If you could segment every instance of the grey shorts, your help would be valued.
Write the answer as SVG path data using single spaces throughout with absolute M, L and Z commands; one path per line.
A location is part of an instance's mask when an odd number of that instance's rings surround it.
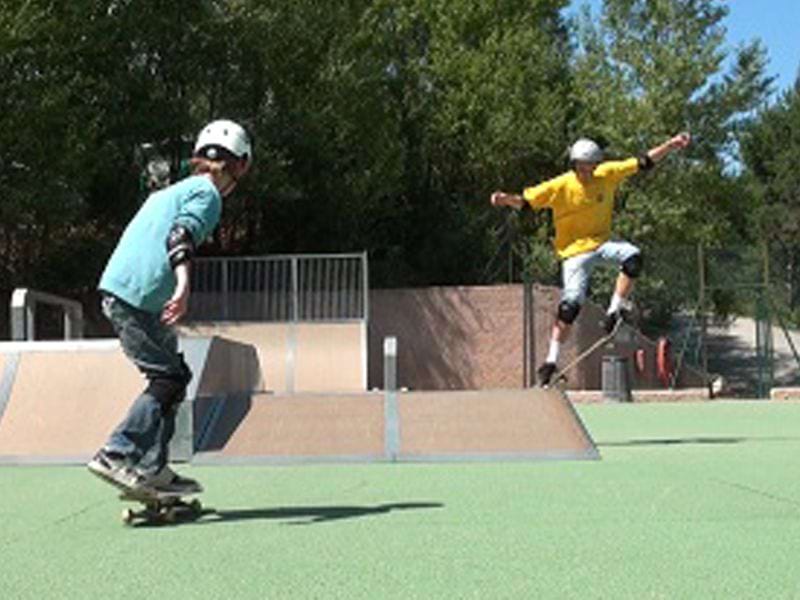
M 593 251 L 588 252 L 568 258 L 562 264 L 562 278 L 563 288 L 560 300 L 583 304 L 587 294 L 592 270 L 598 263 L 610 263 L 620 265 L 626 260 L 641 252 L 638 247 L 628 242 L 622 241 L 607 241 Z

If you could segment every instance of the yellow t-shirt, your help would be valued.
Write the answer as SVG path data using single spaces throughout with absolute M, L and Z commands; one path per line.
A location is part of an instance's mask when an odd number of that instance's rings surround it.
M 554 222 L 556 233 L 554 243 L 557 254 L 563 259 L 594 250 L 610 238 L 615 192 L 622 180 L 638 171 L 638 159 L 632 158 L 622 161 L 611 161 L 602 163 L 595 169 L 592 182 L 587 185 L 582 184 L 573 170 L 536 186 L 527 188 L 523 192 L 524 199 L 534 208 L 549 208 L 553 210 Z

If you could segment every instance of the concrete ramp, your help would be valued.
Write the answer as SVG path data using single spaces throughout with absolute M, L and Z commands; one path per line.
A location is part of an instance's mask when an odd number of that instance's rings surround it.
M 117 340 L 97 340 L 93 341 L 0 343 L 0 463 L 64 463 L 85 462 L 105 440 L 112 429 L 122 418 L 145 383 L 138 371 L 124 356 Z M 216 338 L 181 338 L 181 348 L 194 375 L 177 418 L 176 431 L 171 450 L 176 460 L 188 460 L 211 412 L 211 407 L 225 398 L 249 394 L 261 385 L 257 357 L 251 346 Z
M 506 460 L 595 459 L 600 456 L 592 440 L 564 393 L 556 390 L 515 390 L 348 394 L 344 395 L 280 395 L 262 394 L 227 402 L 219 407 L 213 426 L 197 449 L 193 462 L 206 463 L 316 462 L 377 460 L 382 461 L 461 461 Z

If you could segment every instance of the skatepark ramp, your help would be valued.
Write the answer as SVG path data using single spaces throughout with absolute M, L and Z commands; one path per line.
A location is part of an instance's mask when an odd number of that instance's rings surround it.
M 276 393 L 363 392 L 367 389 L 367 361 L 369 302 L 368 264 L 366 252 L 355 253 L 252 256 L 248 257 L 210 257 L 199 259 L 193 264 L 192 297 L 189 313 L 181 328 L 185 335 L 219 335 L 254 346 L 258 353 L 266 389 Z
M 200 464 L 378 461 L 478 461 L 501 460 L 593 459 L 600 458 L 594 443 L 565 395 L 559 390 L 528 389 L 519 390 L 339 394 L 304 394 L 284 395 L 262 394 L 228 400 L 219 411 L 192 461 Z
M 180 339 L 181 348 L 195 375 L 179 413 L 172 448 L 172 458 L 202 463 L 266 463 L 356 461 L 433 461 L 586 459 L 599 458 L 595 445 L 565 395 L 557 390 L 519 390 L 313 394 L 275 394 L 262 392 L 261 372 L 254 347 L 218 337 Z M 104 441 L 143 387 L 142 377 L 123 355 L 117 340 L 0 343 L 0 464 L 65 464 L 85 462 Z
M 135 397 L 144 388 L 144 380 L 137 370 L 124 356 L 116 339 L 55 342 L 16 342 L 0 343 L 0 462 L 8 464 L 23 463 L 83 463 L 93 454 L 124 415 Z M 250 346 L 217 337 L 180 339 L 181 350 L 194 375 L 176 420 L 176 432 L 170 451 L 176 460 L 189 460 L 196 442 L 202 435 L 215 405 L 229 398 L 248 395 L 261 388 L 261 377 L 255 349 Z
M 205 336 L 216 335 L 245 344 L 252 345 L 256 350 L 261 367 L 265 388 L 275 393 L 362 392 L 366 389 L 367 353 L 366 323 L 360 322 L 288 323 L 254 322 L 193 322 L 179 327 L 186 336 Z

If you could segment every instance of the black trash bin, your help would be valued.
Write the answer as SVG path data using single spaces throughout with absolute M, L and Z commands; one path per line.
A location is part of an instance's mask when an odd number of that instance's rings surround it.
M 621 402 L 628 402 L 632 399 L 631 395 L 628 362 L 627 358 L 611 355 L 613 356 L 604 356 L 602 360 L 602 371 L 601 376 L 603 397 L 607 400 Z

